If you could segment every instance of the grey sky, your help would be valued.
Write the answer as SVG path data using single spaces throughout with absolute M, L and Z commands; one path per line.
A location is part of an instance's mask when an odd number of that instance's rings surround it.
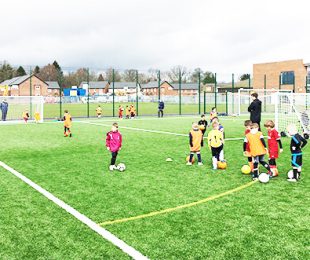
M 6 60 L 13 64 L 44 65 L 56 59 L 62 66 L 77 67 L 81 66 L 129 68 L 145 69 L 152 68 L 166 69 L 179 64 L 192 69 L 199 67 L 221 73 L 242 72 L 251 72 L 253 63 L 300 58 L 310 63 L 310 44 L 309 19 L 310 1 L 288 1 L 262 0 L 256 1 L 236 0 L 232 1 L 216 0 L 165 0 L 90 0 L 86 1 L 58 0 L 48 1 L 26 0 L 1 0 L 0 60 Z

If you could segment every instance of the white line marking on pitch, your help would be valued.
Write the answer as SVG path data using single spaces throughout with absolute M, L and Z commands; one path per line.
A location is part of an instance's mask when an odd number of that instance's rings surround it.
M 151 130 L 138 128 L 123 126 L 121 126 L 121 128 L 136 131 L 140 131 L 154 133 L 163 134 L 179 136 L 188 136 L 188 134 L 184 134 L 171 132 L 155 130 Z M 109 127 L 112 125 L 106 124 L 95 123 L 84 121 L 76 121 L 74 122 L 80 123 L 93 125 L 100 126 L 105 126 Z M 245 138 L 226 138 L 225 141 L 242 140 Z M 208 137 L 204 137 L 205 140 Z
M 149 259 L 131 246 L 130 246 L 107 230 L 103 228 L 87 217 L 76 210 L 41 187 L 23 175 L 4 163 L 4 162 L 0 161 L 0 166 L 7 170 L 37 191 L 50 200 L 69 213 L 77 219 L 86 225 L 91 229 L 120 249 L 134 259 Z

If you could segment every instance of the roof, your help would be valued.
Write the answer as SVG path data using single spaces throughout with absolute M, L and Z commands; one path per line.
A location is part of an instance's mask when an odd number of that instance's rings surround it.
M 181 86 L 181 90 L 198 90 L 198 84 L 196 83 L 182 83 Z M 142 89 L 158 88 L 158 82 L 156 81 L 152 81 L 150 82 L 142 85 Z M 179 88 L 179 83 L 170 83 L 167 81 L 163 81 L 161 84 L 161 86 L 166 83 L 170 85 L 174 90 L 178 90 Z
M 48 89 L 60 89 L 60 87 L 57 81 L 46 81 L 46 82 L 48 85 Z
M 19 85 L 31 77 L 35 77 L 39 79 L 43 82 L 47 84 L 46 82 L 42 80 L 38 77 L 35 75 L 23 75 L 25 76 L 14 77 L 14 78 L 3 81 L 0 85 L 4 85 L 5 87 L 5 85 L 10 86 L 15 85 Z
M 114 89 L 122 89 L 126 88 L 130 89 L 134 89 L 138 86 L 136 86 L 136 82 L 114 82 Z M 112 82 L 110 85 L 110 89 L 111 89 L 113 85 L 112 86 Z M 139 86 L 141 85 L 138 82 Z
M 105 89 L 108 83 L 109 85 L 109 82 L 107 81 L 90 81 L 89 83 L 90 89 Z M 87 82 L 83 81 L 85 82 L 81 82 L 80 87 L 81 88 L 82 88 L 84 84 L 87 84 Z
M 198 84 L 196 83 L 181 83 L 181 90 L 198 90 Z M 174 83 L 172 84 L 168 83 L 176 90 L 180 89 L 179 88 L 179 83 Z
M 154 88 L 158 87 L 158 81 L 151 81 L 149 82 L 141 85 L 142 90 L 143 89 L 147 89 Z
M 21 76 L 12 78 L 4 81 L 4 82 L 1 83 L 1 85 L 8 85 L 6 86 L 18 85 L 29 78 L 29 75 L 24 75 L 26 76 Z

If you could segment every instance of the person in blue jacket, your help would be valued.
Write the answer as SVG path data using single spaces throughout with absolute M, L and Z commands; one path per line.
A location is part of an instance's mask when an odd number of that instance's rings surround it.
M 0 109 L 2 113 L 2 121 L 6 121 L 7 114 L 8 110 L 8 104 L 6 100 L 3 100 L 1 104 L 0 105 Z
M 164 112 L 164 108 L 165 106 L 163 101 L 161 100 L 159 100 L 158 109 L 158 117 L 163 117 Z

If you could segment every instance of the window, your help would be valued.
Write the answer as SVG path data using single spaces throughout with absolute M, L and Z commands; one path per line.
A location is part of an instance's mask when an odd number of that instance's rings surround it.
M 284 85 L 293 85 L 294 83 L 295 78 L 294 71 L 288 71 L 284 72 L 281 72 L 281 84 Z

